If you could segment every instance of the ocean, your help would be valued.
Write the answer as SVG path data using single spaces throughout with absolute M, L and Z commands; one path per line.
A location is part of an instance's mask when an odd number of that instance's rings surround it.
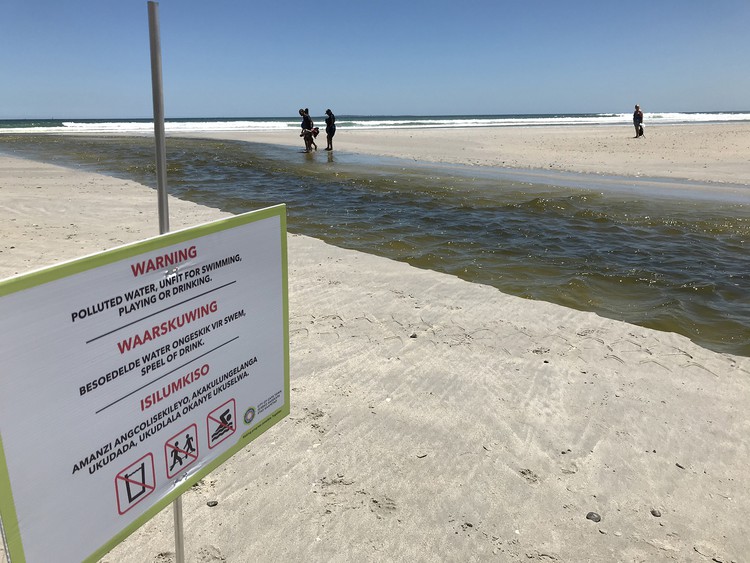
M 428 116 L 355 116 L 337 115 L 337 129 L 439 128 L 476 127 L 529 126 L 619 125 L 632 123 L 632 113 L 625 113 L 494 115 Z M 0 133 L 97 133 L 120 134 L 153 134 L 152 119 L 51 119 L 28 119 L 0 120 Z M 295 130 L 299 128 L 300 117 L 234 118 L 187 118 L 167 119 L 165 125 L 166 133 L 199 133 L 203 131 L 254 131 Z M 736 112 L 646 112 L 643 119 L 649 125 L 684 123 L 715 123 L 739 121 L 750 121 L 750 111 Z M 313 116 L 315 123 L 324 123 L 325 115 Z
M 171 137 L 167 138 L 168 190 L 175 196 L 235 213 L 286 202 L 289 231 L 319 238 L 335 245 L 375 254 L 493 286 L 509 294 L 547 301 L 660 330 L 677 332 L 712 350 L 750 356 L 750 197 L 741 190 L 716 198 L 707 190 L 689 190 L 692 183 L 529 171 L 425 163 L 341 153 L 304 154 L 297 148 L 243 142 Z M 151 121 L 147 120 L 0 120 L 0 152 L 100 172 L 152 186 L 156 185 Z M 462 127 L 529 125 L 630 124 L 631 114 L 532 116 L 336 117 L 339 128 Z M 299 129 L 299 118 L 167 120 L 168 133 L 224 130 Z M 712 114 L 659 114 L 664 123 L 750 121 L 750 112 Z M 634 182 L 648 183 L 648 190 L 634 189 Z M 649 125 L 660 118 L 647 113 Z

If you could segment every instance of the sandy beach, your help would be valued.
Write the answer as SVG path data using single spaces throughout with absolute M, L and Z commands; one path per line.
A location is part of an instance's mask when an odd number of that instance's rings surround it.
M 289 235 L 291 414 L 183 496 L 187 561 L 552 561 L 556 562 L 645 561 L 748 561 L 750 546 L 745 524 L 750 505 L 746 483 L 750 454 L 746 444 L 750 421 L 750 358 L 712 352 L 674 334 L 655 331 L 542 302 L 510 297 L 493 288 L 374 256 L 334 247 L 309 237 Z M 646 127 L 646 139 L 632 139 L 632 127 L 504 128 L 469 130 L 340 131 L 333 144 L 339 150 L 443 162 L 661 177 L 749 185 L 750 124 Z M 132 182 L 12 157 L 0 157 L 0 278 L 159 234 L 155 191 Z M 166 509 L 101 560 L 109 562 L 175 561 L 171 510 Z M 170 223 L 174 230 L 225 216 L 220 211 L 171 198 Z M 290 133 L 218 134 L 214 137 L 295 145 L 303 142 Z

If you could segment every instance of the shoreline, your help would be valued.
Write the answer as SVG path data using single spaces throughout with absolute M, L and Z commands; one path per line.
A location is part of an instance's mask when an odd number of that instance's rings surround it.
M 746 156 L 750 151 L 750 122 L 697 122 L 688 124 L 674 124 L 646 123 L 646 137 L 635 140 L 631 125 L 527 125 L 433 128 L 353 129 L 339 128 L 334 139 L 334 154 L 338 151 L 373 156 L 393 157 L 407 160 L 546 173 L 559 171 L 597 176 L 608 175 L 629 178 L 687 180 L 715 185 L 726 184 L 750 186 L 750 170 Z M 241 141 L 302 148 L 302 142 L 297 129 L 267 131 L 240 131 L 167 132 L 167 138 L 198 138 Z M 71 131 L 32 133 L 27 135 L 114 137 L 141 137 L 154 135 L 132 132 Z M 0 129 L 0 135 L 22 136 L 27 133 L 7 133 Z M 322 130 L 317 140 L 325 144 L 325 134 Z
M 339 129 L 334 138 L 334 155 L 337 150 L 375 156 L 397 157 L 409 160 L 542 171 L 556 171 L 641 178 L 663 178 L 721 184 L 750 185 L 750 170 L 746 155 L 750 153 L 750 123 L 716 123 L 646 125 L 646 137 L 633 139 L 631 126 L 525 126 L 472 128 L 359 130 Z M 264 143 L 303 148 L 295 130 L 260 132 L 171 133 L 168 137 L 194 137 Z M 325 135 L 322 130 L 317 140 L 325 143 Z
M 697 183 L 712 187 L 750 187 L 750 169 L 745 155 L 750 154 L 750 122 L 698 122 L 689 124 L 648 124 L 646 137 L 634 139 L 630 125 L 527 125 L 435 128 L 339 129 L 335 136 L 333 154 L 322 149 L 309 155 L 335 155 L 337 151 L 365 156 L 386 157 L 416 162 L 491 168 L 508 172 L 543 176 L 564 173 L 589 177 L 612 177 L 642 181 L 663 181 Z M 303 149 L 297 128 L 283 131 L 240 131 L 167 132 L 167 138 L 190 138 L 249 142 Z M 27 135 L 86 137 L 151 137 L 153 133 L 116 132 L 61 131 L 57 132 L 31 133 Z M 325 143 L 325 134 L 322 130 L 317 141 Z M 25 136 L 17 133 L 8 134 L 0 129 L 0 135 Z
M 508 296 L 491 287 L 326 244 L 310 237 L 289 235 L 291 414 L 183 495 L 187 559 L 291 561 L 306 558 L 331 561 L 438 558 L 457 560 L 491 558 L 572 561 L 690 559 L 696 553 L 722 560 L 740 560 L 750 548 L 742 523 L 750 505 L 743 478 L 750 454 L 742 445 L 750 419 L 750 358 L 714 353 L 676 334 L 659 332 L 542 302 Z M 155 191 L 133 182 L 4 156 L 0 160 L 3 236 L 14 252 L 3 248 L 3 271 L 27 269 L 158 234 Z M 101 559 L 106 562 L 133 563 L 174 554 L 171 509 L 165 509 Z M 170 198 L 174 229 L 226 215 L 217 210 Z M 588 511 L 602 515 L 598 524 L 585 518 Z

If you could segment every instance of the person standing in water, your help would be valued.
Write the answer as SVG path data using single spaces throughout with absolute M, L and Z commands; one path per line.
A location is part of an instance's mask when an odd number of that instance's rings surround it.
M 635 110 L 633 114 L 633 123 L 635 128 L 636 138 L 644 136 L 643 127 L 642 125 L 643 121 L 643 113 L 640 108 L 640 106 L 636 104 L 635 106 Z
M 299 109 L 299 114 L 302 118 L 301 127 L 302 131 L 300 135 L 304 139 L 305 147 L 305 152 L 310 152 L 312 148 L 313 143 L 314 145 L 312 132 L 313 126 L 313 122 L 309 115 L 309 111 L 306 109 Z
M 327 146 L 325 150 L 333 150 L 332 141 L 336 131 L 335 116 L 330 108 L 325 111 L 326 117 L 325 121 L 326 125 L 326 130 Z

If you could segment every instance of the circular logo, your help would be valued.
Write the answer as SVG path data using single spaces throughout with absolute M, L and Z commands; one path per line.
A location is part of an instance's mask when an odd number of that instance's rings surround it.
M 249 425 L 253 420 L 255 416 L 255 408 L 251 407 L 246 410 L 246 411 L 244 415 L 244 422 Z

